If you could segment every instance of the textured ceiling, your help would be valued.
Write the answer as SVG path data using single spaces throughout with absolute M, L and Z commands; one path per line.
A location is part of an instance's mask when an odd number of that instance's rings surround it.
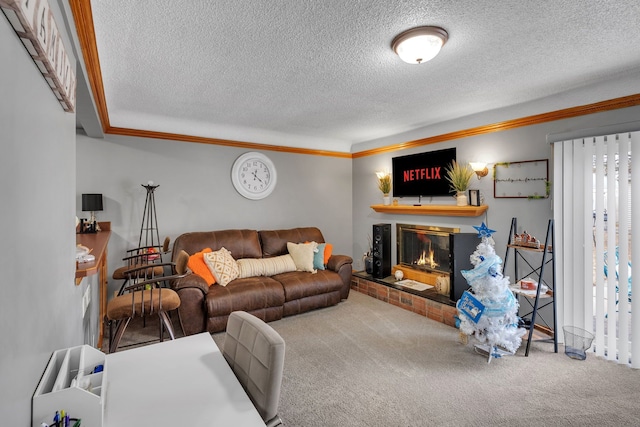
M 577 1 L 467 0 L 277 0 L 271 1 L 241 0 L 92 0 L 94 27 L 111 126 L 287 146 L 347 152 L 357 144 L 484 112 L 518 105 L 551 96 L 561 100 L 558 109 L 579 105 L 581 100 L 572 98 L 578 89 L 597 86 L 589 101 L 594 102 L 640 92 L 640 2 L 636 0 Z M 439 25 L 449 32 L 449 40 L 435 60 L 419 65 L 404 64 L 389 47 L 393 37 L 404 30 L 421 25 Z M 635 87 L 609 89 L 606 83 L 622 76 L 637 82 Z

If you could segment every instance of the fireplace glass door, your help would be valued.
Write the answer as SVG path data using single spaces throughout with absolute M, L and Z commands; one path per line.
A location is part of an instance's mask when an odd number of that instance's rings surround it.
M 451 274 L 450 239 L 450 232 L 437 231 L 431 230 L 426 227 L 407 226 L 399 225 L 398 230 L 398 260 L 399 264 L 421 271 L 447 274 Z

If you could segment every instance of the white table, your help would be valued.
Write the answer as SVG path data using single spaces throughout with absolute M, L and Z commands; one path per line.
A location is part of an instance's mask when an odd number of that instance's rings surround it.
M 104 418 L 104 426 L 116 427 L 135 426 L 243 426 L 266 426 L 209 333 L 199 334 L 107 355 L 107 381 Z

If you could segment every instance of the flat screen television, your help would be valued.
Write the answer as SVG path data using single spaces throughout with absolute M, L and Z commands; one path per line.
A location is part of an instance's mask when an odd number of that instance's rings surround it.
M 450 189 L 450 185 L 446 178 L 446 169 L 456 158 L 456 148 L 451 148 L 442 150 L 427 152 L 392 158 L 392 185 L 393 197 L 446 196 L 453 194 Z

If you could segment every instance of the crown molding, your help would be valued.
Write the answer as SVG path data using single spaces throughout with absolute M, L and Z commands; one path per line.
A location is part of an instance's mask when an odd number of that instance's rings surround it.
M 640 105 L 640 94 L 636 94 L 599 102 L 554 111 L 520 118 L 448 133 L 406 142 L 353 153 L 353 158 L 357 158 L 380 154 L 447 141 L 468 137 L 497 132 L 570 118 Z
M 111 127 L 110 124 L 94 29 L 90 0 L 70 0 L 69 2 L 73 15 L 92 93 L 93 93 L 101 123 L 105 134 L 152 138 L 190 142 L 301 154 L 348 158 L 359 158 L 428 145 L 436 143 L 523 127 L 591 114 L 636 106 L 640 104 L 640 94 L 637 94 L 569 108 L 471 128 L 401 143 L 352 153 L 308 149 L 271 145 L 265 145 L 256 143 L 151 131 L 116 127 Z
M 91 5 L 90 0 L 70 0 L 69 5 L 72 12 L 79 41 L 82 52 L 91 90 L 93 94 L 101 124 L 104 133 L 110 126 L 108 111 L 106 101 L 102 76 L 95 35 Z
M 270 145 L 239 141 L 213 138 L 171 133 L 115 127 L 109 127 L 105 133 L 115 135 L 149 138 L 206 144 L 244 148 L 255 150 L 259 150 L 283 152 L 298 154 L 347 158 L 352 158 L 352 154 L 332 151 L 308 149 L 284 146 Z

